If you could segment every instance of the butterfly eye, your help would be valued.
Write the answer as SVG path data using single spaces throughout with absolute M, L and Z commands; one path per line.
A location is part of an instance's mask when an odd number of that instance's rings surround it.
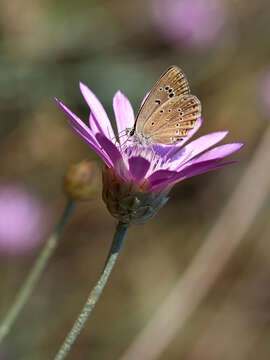
M 161 100 L 155 100 L 155 104 L 156 103 L 160 105 L 161 104 Z
M 153 122 L 150 124 L 153 126 L 156 124 Z
M 171 109 L 168 109 L 168 112 L 171 112 Z
M 165 111 L 162 109 L 161 108 L 160 113 L 163 113 Z
M 176 126 L 179 127 L 179 123 L 176 123 Z
M 174 95 L 174 93 L 170 93 L 169 96 L 169 97 L 173 97 Z
M 165 89 L 166 90 L 168 91 L 170 89 L 169 86 L 166 86 Z
M 163 89 L 161 86 L 159 90 L 162 91 Z

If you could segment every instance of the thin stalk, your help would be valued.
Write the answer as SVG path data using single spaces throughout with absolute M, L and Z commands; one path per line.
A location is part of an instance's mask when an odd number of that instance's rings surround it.
M 70 217 L 71 214 L 74 207 L 74 200 L 69 200 L 66 206 L 62 216 L 60 220 L 53 233 L 49 237 L 46 242 L 41 252 L 33 266 L 28 276 L 22 285 L 15 299 L 6 316 L 0 325 L 0 344 L 10 331 L 12 326 L 26 303 L 31 295 L 46 266 L 48 262 L 52 256 L 59 242 L 60 235 L 62 234 L 65 225 Z
M 65 359 L 69 352 L 73 344 L 77 338 L 96 304 L 103 290 L 113 268 L 115 264 L 119 253 L 127 233 L 128 226 L 127 224 L 119 223 L 117 226 L 111 247 L 103 270 L 99 279 L 97 283 L 93 289 L 90 293 L 88 298 L 82 310 L 74 324 L 71 330 L 64 341 L 55 358 L 55 360 L 61 360 Z

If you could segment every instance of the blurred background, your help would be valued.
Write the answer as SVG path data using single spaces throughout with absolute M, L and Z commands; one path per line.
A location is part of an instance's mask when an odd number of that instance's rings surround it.
M 187 75 L 193 92 L 202 101 L 204 123 L 198 135 L 215 131 L 230 130 L 225 142 L 246 141 L 246 147 L 233 157 L 242 160 L 236 165 L 193 178 L 176 186 L 167 205 L 149 223 L 131 228 L 117 265 L 95 311 L 69 355 L 69 359 L 83 360 L 88 359 L 111 360 L 118 359 L 149 319 L 197 252 L 209 230 L 214 225 L 245 170 L 269 123 L 270 97 L 270 6 L 268 0 L 139 0 L 135 1 L 107 0 L 1 0 L 0 5 L 0 297 L 0 321 L 5 314 L 32 265 L 46 237 L 58 221 L 66 201 L 62 188 L 63 176 L 69 164 L 85 159 L 96 159 L 96 155 L 66 124 L 64 115 L 53 101 L 56 95 L 87 123 L 88 109 L 79 91 L 78 80 L 84 81 L 102 101 L 112 120 L 112 97 L 119 88 L 128 96 L 136 112 L 143 97 L 164 70 L 173 64 L 181 66 Z M 269 194 L 265 193 L 264 206 L 250 225 L 248 232 L 208 295 L 159 359 L 208 360 L 270 359 L 270 259 Z M 52 359 L 76 317 L 101 270 L 107 254 L 116 222 L 108 213 L 99 195 L 97 200 L 79 204 L 63 235 L 61 243 L 29 302 L 9 335 L 0 346 L 0 360 L 39 360 Z M 269 154 L 265 154 L 265 162 L 269 161 Z

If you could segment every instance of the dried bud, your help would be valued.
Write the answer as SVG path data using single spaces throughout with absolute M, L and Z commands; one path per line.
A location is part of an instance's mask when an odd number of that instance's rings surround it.
M 71 165 L 67 171 L 64 180 L 64 185 L 63 183 L 64 190 L 69 197 L 75 200 L 90 200 L 96 197 L 97 192 L 98 188 L 98 167 L 96 161 L 91 161 L 84 160 L 76 164 Z
M 103 200 L 112 216 L 118 219 L 120 222 L 128 224 L 137 224 L 146 222 L 155 215 L 168 200 L 167 196 L 170 189 L 166 187 L 166 190 L 156 192 L 154 191 L 148 191 L 144 190 L 134 183 L 130 182 L 126 182 L 119 178 L 112 168 L 105 167 L 103 174 Z

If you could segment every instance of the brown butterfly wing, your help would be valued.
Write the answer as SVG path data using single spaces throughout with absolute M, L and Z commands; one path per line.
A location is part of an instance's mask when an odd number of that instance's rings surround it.
M 190 88 L 186 77 L 184 73 L 181 69 L 176 66 L 171 66 L 161 77 L 158 81 L 154 86 L 147 97 L 138 114 L 136 120 L 136 133 L 140 134 L 145 123 L 154 112 L 167 101 L 177 96 L 190 94 Z
M 201 116 L 201 104 L 197 97 L 190 95 L 184 95 L 180 96 L 177 96 L 167 101 L 155 111 L 145 123 L 141 133 L 144 138 L 150 139 L 150 141 L 154 143 L 171 144 L 176 143 L 188 135 L 190 131 L 194 128 L 197 121 Z

